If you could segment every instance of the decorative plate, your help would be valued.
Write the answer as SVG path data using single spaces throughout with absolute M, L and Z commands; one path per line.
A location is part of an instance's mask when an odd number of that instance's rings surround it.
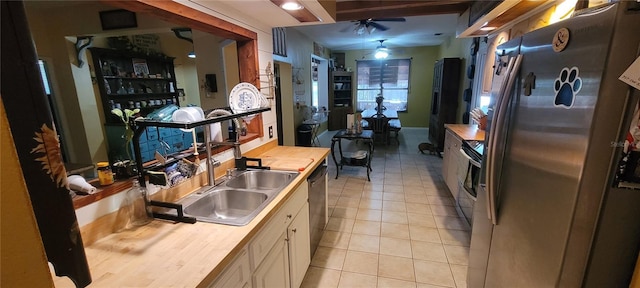
M 256 109 L 260 108 L 261 102 L 261 98 L 259 90 L 252 84 L 245 82 L 243 82 L 236 85 L 231 91 L 229 97 L 229 104 L 231 108 L 234 113 L 241 113 L 245 112 L 249 110 Z

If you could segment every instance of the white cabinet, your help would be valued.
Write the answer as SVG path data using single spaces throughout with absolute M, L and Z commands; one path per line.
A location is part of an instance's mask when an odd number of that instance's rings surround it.
M 264 227 L 251 239 L 249 243 L 223 271 L 209 287 L 216 288 L 243 288 L 300 287 L 310 262 L 310 244 L 308 188 L 305 181 L 275 213 Z
M 300 287 L 311 260 L 310 251 L 309 212 L 309 204 L 305 203 L 293 221 L 292 221 L 287 230 L 288 240 L 291 286 L 294 287 Z
M 248 254 L 246 248 L 243 248 L 240 253 L 226 268 L 212 285 L 208 287 L 215 288 L 237 288 L 250 287 L 250 266 Z
M 289 261 L 288 248 L 286 234 L 281 233 L 276 243 L 266 256 L 263 262 L 256 270 L 253 275 L 253 286 L 256 288 L 264 288 L 279 287 L 286 288 L 290 287 Z
M 310 240 L 308 194 L 308 186 L 304 184 L 295 191 L 291 197 L 276 213 L 254 238 L 249 245 L 251 267 L 253 268 L 253 287 L 299 287 L 310 263 Z M 283 279 L 286 279 L 286 283 L 282 283 Z M 284 258 L 284 264 L 280 261 Z
M 453 197 L 457 199 L 458 193 L 458 179 L 457 175 L 458 165 L 458 159 L 459 151 L 461 148 L 462 143 L 462 139 L 461 139 L 448 129 L 447 128 L 445 135 L 445 142 L 443 152 L 443 163 L 442 170 L 443 177 Z

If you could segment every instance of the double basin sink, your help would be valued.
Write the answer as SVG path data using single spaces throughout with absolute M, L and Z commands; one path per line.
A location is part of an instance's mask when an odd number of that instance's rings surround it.
M 223 183 L 213 187 L 208 187 L 195 192 L 179 201 L 183 205 L 184 215 L 195 217 L 198 221 L 238 226 L 243 226 L 249 223 L 258 214 L 288 185 L 300 174 L 296 172 L 269 170 L 251 170 L 242 172 L 236 176 L 228 179 Z

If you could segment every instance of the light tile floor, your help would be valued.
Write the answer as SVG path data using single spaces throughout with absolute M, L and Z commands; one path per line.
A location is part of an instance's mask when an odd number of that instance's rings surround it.
M 442 159 L 437 156 L 420 153 L 417 147 L 419 143 L 428 141 L 428 130 L 424 128 L 401 128 L 399 145 L 393 141 L 390 145 L 377 144 L 373 153 L 371 182 L 366 181 L 366 170 L 362 167 L 344 167 L 340 172 L 339 179 L 335 179 L 336 167 L 329 155 L 329 211 L 330 217 L 321 241 L 301 287 L 466 287 L 466 279 L 470 238 L 469 228 L 458 215 L 453 205 L 453 199 L 442 178 Z M 366 150 L 366 146 L 361 143 L 343 140 L 343 151 Z M 325 131 L 319 138 L 321 146 L 330 148 L 330 140 L 336 131 Z

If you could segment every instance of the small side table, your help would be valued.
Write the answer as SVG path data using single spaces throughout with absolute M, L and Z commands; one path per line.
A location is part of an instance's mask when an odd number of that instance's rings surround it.
M 339 172 L 343 166 L 359 166 L 366 167 L 367 171 L 367 178 L 370 182 L 371 161 L 373 150 L 373 130 L 364 130 L 360 133 L 348 134 L 346 129 L 342 129 L 335 134 L 332 138 L 331 147 L 331 152 L 332 158 L 336 166 L 336 179 L 338 178 Z M 356 159 L 348 157 L 344 157 L 341 144 L 341 139 L 354 140 L 358 140 L 368 145 L 369 149 L 367 155 L 364 159 Z M 335 151 L 334 147 L 336 142 L 338 143 L 340 159 L 339 164 L 334 153 Z
M 320 145 L 319 140 L 317 136 L 317 132 L 320 125 L 320 122 L 312 119 L 310 119 L 302 122 L 302 124 L 310 125 L 312 130 L 311 141 L 311 146 L 315 146 L 319 147 Z

